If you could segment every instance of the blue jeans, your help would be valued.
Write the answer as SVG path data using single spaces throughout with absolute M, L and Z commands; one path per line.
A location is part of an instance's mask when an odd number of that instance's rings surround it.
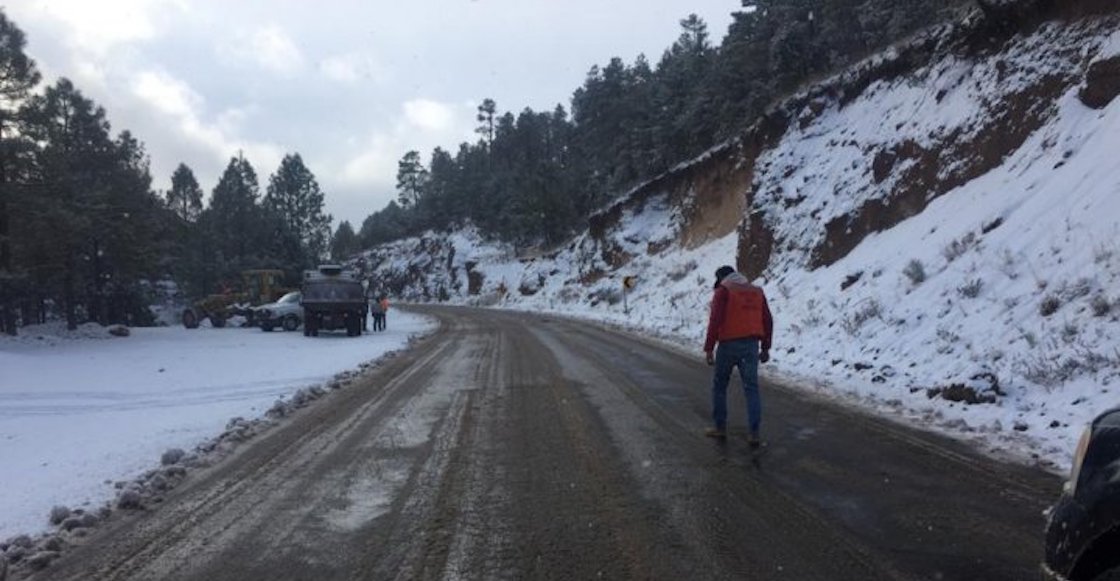
M 751 434 L 757 436 L 761 420 L 761 406 L 758 377 L 759 355 L 759 339 L 738 339 L 718 343 L 715 356 L 715 368 L 712 389 L 713 420 L 716 428 L 725 431 L 727 422 L 727 389 L 733 367 L 738 367 L 745 395 L 749 429 Z

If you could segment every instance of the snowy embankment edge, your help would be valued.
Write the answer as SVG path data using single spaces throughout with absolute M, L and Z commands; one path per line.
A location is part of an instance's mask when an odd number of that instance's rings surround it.
M 162 454 L 158 465 L 131 480 L 117 481 L 114 485 L 117 495 L 96 509 L 70 508 L 64 505 L 55 505 L 45 517 L 52 528 L 44 532 L 18 533 L 0 542 L 0 581 L 9 581 L 46 568 L 69 548 L 85 543 L 95 530 L 113 519 L 128 518 L 128 513 L 153 509 L 164 502 L 166 494 L 178 487 L 193 473 L 219 465 L 245 449 L 244 444 L 282 424 L 299 410 L 351 385 L 366 374 L 381 367 L 440 330 L 438 318 L 410 312 L 428 322 L 425 329 L 408 335 L 403 346 L 385 351 L 377 356 L 336 373 L 328 380 L 303 386 L 287 397 L 278 398 L 267 411 L 254 418 L 232 417 L 222 432 L 195 445 L 192 452 L 173 447 Z
M 760 378 L 764 384 L 769 383 L 804 397 L 838 406 L 849 412 L 873 419 L 884 421 L 903 428 L 944 436 L 997 461 L 1039 469 L 1061 477 L 1067 477 L 1073 454 L 1049 455 L 1043 453 L 1032 437 L 1015 432 L 982 432 L 963 426 L 959 418 L 949 417 L 933 412 L 906 407 L 894 398 L 878 398 L 836 379 L 820 377 L 783 364 L 778 354 L 776 359 L 760 367 Z M 691 338 L 628 321 L 627 316 L 610 313 L 600 318 L 567 312 L 541 306 L 530 310 L 513 306 L 478 306 L 465 302 L 461 305 L 534 315 L 544 315 L 580 323 L 589 323 L 604 329 L 624 333 L 655 344 L 683 356 L 703 361 L 702 338 Z M 711 388 L 707 379 L 695 388 L 706 392 Z M 697 425 L 698 431 L 705 426 Z

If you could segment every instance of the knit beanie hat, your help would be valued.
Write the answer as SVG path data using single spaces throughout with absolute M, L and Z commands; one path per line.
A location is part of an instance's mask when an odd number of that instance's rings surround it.
M 717 269 L 715 273 L 715 283 L 714 287 L 718 287 L 721 281 L 727 276 L 735 272 L 734 268 L 730 266 L 725 265 Z

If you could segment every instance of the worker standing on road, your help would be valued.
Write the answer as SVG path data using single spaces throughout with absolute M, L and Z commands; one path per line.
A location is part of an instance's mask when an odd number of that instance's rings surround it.
M 373 322 L 372 327 L 372 331 L 380 331 L 384 329 L 385 313 L 382 303 L 382 297 L 376 296 L 371 298 L 370 305 L 370 310 Z
M 379 302 L 382 311 L 381 326 L 381 330 L 385 331 L 387 315 L 389 308 L 389 302 L 386 295 L 382 295 Z
M 746 399 L 749 430 L 749 446 L 756 450 L 760 445 L 761 402 L 759 392 L 758 365 L 769 360 L 773 326 L 772 318 L 764 292 L 761 288 L 753 285 L 742 275 L 729 266 L 722 266 L 717 271 L 704 349 L 707 364 L 715 366 L 712 387 L 712 417 L 715 425 L 704 432 L 707 437 L 726 438 L 727 414 L 726 399 L 732 368 L 738 367 Z

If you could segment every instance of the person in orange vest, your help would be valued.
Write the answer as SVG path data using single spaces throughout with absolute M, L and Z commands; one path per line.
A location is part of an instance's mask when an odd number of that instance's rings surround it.
M 387 313 L 389 309 L 389 302 L 386 296 L 382 294 L 378 303 L 381 312 L 380 319 L 380 330 L 383 331 L 385 330 L 386 324 Z
M 757 449 L 760 445 L 761 401 L 759 392 L 758 365 L 768 361 L 773 329 L 773 321 L 764 292 L 731 267 L 722 265 L 715 273 L 716 280 L 712 299 L 704 349 L 707 364 L 714 367 L 712 390 L 712 418 L 715 425 L 704 432 L 707 437 L 725 438 L 727 422 L 727 389 L 733 367 L 738 367 L 746 399 L 750 448 Z

